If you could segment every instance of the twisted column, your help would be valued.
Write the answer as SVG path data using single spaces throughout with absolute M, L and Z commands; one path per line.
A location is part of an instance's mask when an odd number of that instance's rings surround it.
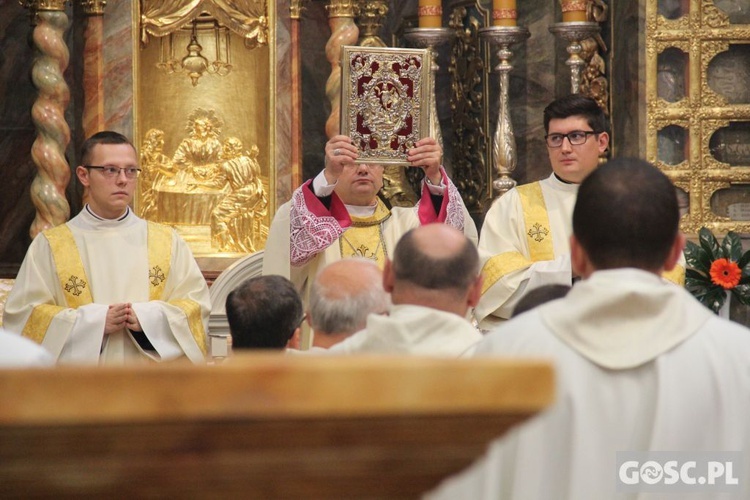
M 331 36 L 326 44 L 326 56 L 331 66 L 331 73 L 326 83 L 326 95 L 331 105 L 331 112 L 325 126 L 327 138 L 330 138 L 339 133 L 340 129 L 341 70 L 340 63 L 342 45 L 355 45 L 359 35 L 359 30 L 354 21 L 356 13 L 355 0 L 330 0 L 330 4 L 326 6 L 329 18 L 329 24 L 331 31 Z
M 32 80 L 38 91 L 38 96 L 32 108 L 32 118 L 37 130 L 37 136 L 32 146 L 32 158 L 38 169 L 37 175 L 31 185 L 31 199 L 38 211 L 30 229 L 32 239 L 43 230 L 64 223 L 69 219 L 70 208 L 65 196 L 65 191 L 70 179 L 70 169 L 65 157 L 65 151 L 70 139 L 70 130 L 64 118 L 64 113 L 70 99 L 69 89 L 62 74 L 69 64 L 69 51 L 62 37 L 68 24 L 68 18 L 64 11 L 64 2 L 53 5 L 49 2 L 43 2 L 49 10 L 32 12 L 36 25 L 33 31 L 33 40 L 37 53 L 32 69 Z M 33 4 L 28 6 L 34 10 Z

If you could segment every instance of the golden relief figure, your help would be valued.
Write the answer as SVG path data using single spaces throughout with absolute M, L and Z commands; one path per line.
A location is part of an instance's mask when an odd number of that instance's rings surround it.
M 164 131 L 152 128 L 146 133 L 141 148 L 142 175 L 139 179 L 139 213 L 142 217 L 174 226 L 189 243 L 203 242 L 210 248 L 192 248 L 197 253 L 250 253 L 263 246 L 268 231 L 267 208 L 267 180 L 263 178 L 258 160 L 259 148 L 253 144 L 249 152 L 245 151 L 242 141 L 234 136 L 221 141 L 223 122 L 213 111 L 198 108 L 189 115 L 186 130 L 189 135 L 180 141 L 171 159 L 164 152 Z

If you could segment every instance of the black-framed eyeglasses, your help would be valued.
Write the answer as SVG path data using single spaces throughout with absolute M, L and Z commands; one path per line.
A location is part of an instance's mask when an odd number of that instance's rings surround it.
M 589 135 L 597 135 L 602 132 L 590 131 L 582 131 L 576 130 L 566 134 L 554 133 L 545 135 L 546 145 L 551 148 L 557 148 L 561 147 L 565 138 L 567 138 L 571 145 L 580 145 L 585 143 Z
M 137 178 L 141 170 L 141 169 L 134 167 L 128 167 L 122 168 L 111 166 L 104 166 L 84 165 L 84 168 L 91 169 L 95 169 L 101 171 L 102 175 L 107 178 L 115 178 L 119 176 L 122 171 L 127 179 L 132 179 Z

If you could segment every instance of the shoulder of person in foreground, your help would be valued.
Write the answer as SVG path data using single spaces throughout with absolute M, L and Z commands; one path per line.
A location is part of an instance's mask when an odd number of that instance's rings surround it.
M 19 335 L 0 330 L 0 368 L 11 368 L 34 367 L 53 366 L 55 361 L 51 354 L 40 345 Z

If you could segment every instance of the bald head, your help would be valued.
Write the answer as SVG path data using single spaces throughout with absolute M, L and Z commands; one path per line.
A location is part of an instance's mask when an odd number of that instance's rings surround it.
M 479 272 L 479 257 L 476 249 L 463 233 L 445 224 L 434 223 L 418 227 L 406 233 L 399 241 L 395 250 L 392 265 L 395 281 L 430 290 L 439 290 L 463 292 L 474 283 Z
M 386 312 L 390 303 L 388 295 L 383 288 L 382 272 L 374 261 L 362 258 L 351 258 L 335 262 L 325 267 L 316 277 L 311 287 L 309 313 L 311 326 L 317 334 L 350 334 L 365 328 L 367 314 Z

